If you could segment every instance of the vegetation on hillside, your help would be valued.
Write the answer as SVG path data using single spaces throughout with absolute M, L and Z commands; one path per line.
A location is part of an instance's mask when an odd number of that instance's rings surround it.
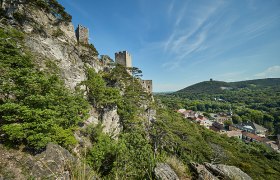
M 60 22 L 65 22 L 67 23 L 72 21 L 72 16 L 66 12 L 64 7 L 55 0 L 27 0 L 27 3 L 31 3 L 30 4 L 35 6 L 35 7 L 43 9 L 45 12 L 53 14 L 57 19 Z
M 58 76 L 52 72 L 46 72 L 38 70 L 35 65 L 33 57 L 23 49 L 21 42 L 23 38 L 23 34 L 14 29 L 5 28 L 7 29 L 0 29 L 0 72 L 1 76 L 0 81 L 0 140 L 6 144 L 13 146 L 24 144 L 27 149 L 38 151 L 43 149 L 48 142 L 55 142 L 65 147 L 68 147 L 76 143 L 73 133 L 78 123 L 84 121 L 88 113 L 88 104 L 84 99 L 81 94 L 73 93 L 68 90 Z
M 243 121 L 252 121 L 262 125 L 269 129 L 271 133 L 280 134 L 280 80 L 278 77 L 273 79 L 269 79 L 245 81 L 229 83 L 213 81 L 203 82 L 197 84 L 186 88 L 175 93 L 163 95 L 158 95 L 167 106 L 173 109 L 177 109 L 182 108 L 191 109 L 195 111 L 204 111 L 209 113 L 214 112 L 228 112 L 232 110 L 234 114 L 234 123 L 239 123 Z M 219 87 L 228 87 L 233 88 L 223 90 Z
M 270 78 L 266 79 L 260 79 L 244 81 L 234 82 L 228 82 L 209 80 L 211 81 L 204 81 L 187 87 L 180 90 L 175 93 L 178 94 L 186 94 L 184 95 L 192 94 L 199 95 L 208 94 L 215 94 L 222 93 L 228 90 L 245 89 L 249 89 L 253 90 L 266 88 L 269 87 L 279 87 L 280 83 L 280 78 Z
M 261 122 L 273 122 L 275 133 L 277 129 L 274 123 L 279 121 L 278 109 L 279 105 L 277 88 L 269 89 L 254 89 L 254 91 L 247 87 L 224 93 L 220 95 L 203 94 L 201 97 L 183 94 L 160 96 L 161 101 L 153 102 L 150 94 L 144 92 L 138 78 L 141 73 L 140 69 L 134 68 L 135 72 L 131 75 L 125 67 L 118 65 L 108 71 L 97 73 L 91 67 L 85 67 L 87 77 L 74 92 L 69 91 L 57 74 L 58 67 L 50 60 L 46 62 L 47 69 L 43 71 L 38 68 L 35 63 L 36 58 L 25 49 L 23 43 L 24 34 L 8 26 L 0 29 L 0 142 L 10 146 L 17 147 L 22 146 L 29 151 L 36 152 L 43 150 L 48 142 L 53 142 L 70 149 L 77 143 L 74 136 L 74 131 L 78 129 L 78 124 L 86 120 L 90 105 L 102 112 L 105 108 L 117 108 L 121 124 L 123 128 L 117 139 L 103 133 L 101 124 L 83 129 L 82 133 L 90 139 L 92 146 L 88 148 L 85 158 L 90 167 L 104 179 L 155 179 L 153 172 L 157 162 L 168 162 L 182 179 L 192 176 L 189 166 L 191 162 L 201 162 L 222 163 L 239 167 L 253 178 L 258 179 L 277 179 L 280 175 L 280 155 L 259 144 L 252 143 L 248 145 L 240 140 L 220 135 L 187 121 L 173 111 L 182 107 L 209 112 L 226 111 L 231 107 L 240 116 L 241 120 L 250 118 Z M 64 8 L 54 0 L 29 0 L 40 7 L 53 12 L 58 18 L 63 17 Z M 255 92 L 262 93 L 268 99 L 266 103 L 261 99 L 253 98 Z M 150 109 L 157 109 L 157 116 L 151 120 L 147 118 Z M 213 101 L 213 97 L 225 99 L 225 101 Z M 256 104 L 261 110 L 254 107 Z M 162 103 L 166 104 L 165 108 Z
M 158 109 L 157 121 L 152 126 L 151 130 L 152 139 L 152 143 L 157 144 L 158 147 L 157 154 L 161 156 L 176 156 L 182 163 L 189 165 L 190 162 L 203 162 L 220 163 L 229 165 L 233 165 L 240 168 L 254 179 L 277 179 L 280 175 L 280 155 L 264 146 L 256 143 L 246 144 L 239 139 L 234 138 L 230 138 L 225 135 L 221 135 L 196 124 L 187 121 L 179 115 L 173 111 L 162 109 Z

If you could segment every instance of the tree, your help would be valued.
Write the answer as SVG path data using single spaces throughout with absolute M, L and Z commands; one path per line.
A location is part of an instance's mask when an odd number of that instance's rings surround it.
M 127 68 L 130 73 L 132 74 L 133 80 L 132 84 L 133 88 L 133 92 L 134 90 L 134 86 L 135 78 L 138 79 L 140 77 L 142 77 L 142 72 L 139 68 L 135 67 L 130 67 L 128 68 Z
M 232 118 L 232 120 L 234 124 L 238 124 L 242 123 L 242 118 L 238 115 L 233 115 Z

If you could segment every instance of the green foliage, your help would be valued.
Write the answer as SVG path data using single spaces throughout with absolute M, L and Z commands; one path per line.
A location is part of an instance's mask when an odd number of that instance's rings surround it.
M 227 136 L 216 133 L 196 124 L 190 122 L 173 111 L 168 111 L 165 109 L 158 109 L 156 122 L 152 126 L 149 132 L 153 146 L 157 145 L 156 155 L 167 154 L 167 156 L 176 156 L 181 161 L 187 164 L 193 161 L 196 162 L 205 162 L 219 163 L 237 166 L 247 173 L 254 179 L 277 179 L 280 175 L 280 160 L 279 162 L 280 155 L 269 149 L 265 145 L 258 143 L 254 143 L 246 144 L 239 139 L 226 137 Z M 164 102 L 168 102 L 168 98 L 162 98 Z M 170 98 L 170 102 L 175 99 Z M 268 119 L 272 120 L 272 118 L 266 117 Z
M 93 145 L 93 147 L 88 154 L 87 159 L 87 160 L 89 164 L 95 171 L 100 173 L 103 177 L 109 174 L 113 167 L 115 162 L 118 149 L 117 142 L 116 142 L 108 136 L 102 133 L 99 134 L 97 134 L 96 140 Z
M 273 78 L 269 79 L 257 80 L 238 82 L 230 83 L 214 81 L 202 82 L 191 86 L 172 94 L 162 95 L 157 95 L 164 104 L 173 109 L 185 108 L 197 111 L 205 111 L 209 113 L 218 112 L 228 112 L 232 110 L 234 114 L 233 119 L 233 123 L 239 123 L 243 121 L 251 121 L 264 126 L 264 127 L 268 128 L 271 133 L 275 134 L 279 133 L 277 124 L 280 120 L 280 110 L 279 112 L 280 104 L 280 93 L 279 78 Z M 219 87 L 229 87 L 232 89 L 223 90 Z
M 64 7 L 57 2 L 57 0 L 28 0 L 28 3 L 30 3 L 36 6 L 37 7 L 41 8 L 47 12 L 52 14 L 59 20 L 57 21 L 62 21 L 67 23 L 71 22 L 72 18 L 72 16 L 66 12 Z
M 88 97 L 88 99 L 91 103 L 94 106 L 99 108 L 104 106 L 108 107 L 109 106 L 114 106 L 120 103 L 121 99 L 120 93 L 118 89 L 107 87 L 105 82 L 101 76 L 95 72 L 95 70 L 91 68 L 87 68 L 87 80 L 82 82 L 81 85 L 85 85 Z
M 0 41 L 0 55 L 1 59 L 0 66 L 1 71 L 0 86 L 0 132 L 2 135 L 0 140 L 5 143 L 11 145 L 19 145 L 24 144 L 29 149 L 38 151 L 44 148 L 48 142 L 55 142 L 65 147 L 75 144 L 76 142 L 72 132 L 79 122 L 83 121 L 87 116 L 88 104 L 80 94 L 72 93 L 64 87 L 64 83 L 59 80 L 58 76 L 43 72 L 36 69 L 33 63 L 33 57 L 21 53 L 21 49 L 18 49 L 16 45 L 22 40 L 22 34 L 13 29 L 6 31 L 0 29 L 1 38 L 5 38 L 9 37 L 10 41 Z
M 79 44 L 90 49 L 93 54 L 93 55 L 98 56 L 99 54 L 99 53 L 93 44 L 87 44 L 79 42 Z
M 91 167 L 97 172 L 104 178 L 115 179 L 136 179 L 151 178 L 152 171 L 154 166 L 154 161 L 152 155 L 152 150 L 150 145 L 146 139 L 139 132 L 129 133 L 125 133 L 121 135 L 117 141 L 111 138 L 105 134 L 100 131 L 100 126 L 98 126 L 96 130 L 92 130 L 99 133 L 95 133 L 95 137 L 93 143 L 93 148 L 89 152 L 87 156 L 87 160 Z
M 139 82 L 139 80 L 129 75 L 125 67 L 118 65 L 109 72 L 103 74 L 103 78 L 91 69 L 88 69 L 88 80 L 83 83 L 87 88 L 88 96 L 94 104 L 98 104 L 99 107 L 103 106 L 105 107 L 111 104 L 117 105 L 120 118 L 123 129 L 123 133 L 119 136 L 117 141 L 102 133 L 99 126 L 90 129 L 88 134 L 95 134 L 90 136 L 93 143 L 93 147 L 88 155 L 88 162 L 103 178 L 114 179 L 152 179 L 152 172 L 155 165 L 154 152 L 153 154 L 152 146 L 147 139 L 147 133 L 145 130 L 145 120 L 141 117 L 141 113 L 144 113 L 144 109 L 140 106 L 145 102 L 146 104 L 150 97 L 143 90 Z M 121 90 L 122 96 L 119 95 Z
M 57 37 L 63 36 L 64 34 L 64 32 L 59 28 L 57 28 L 57 29 L 53 31 L 52 36 Z
M 15 12 L 13 15 L 13 16 L 17 21 L 18 22 L 23 23 L 26 18 L 26 15 L 22 13 L 18 12 Z
M 115 179 L 152 179 L 152 172 L 155 165 L 155 161 L 153 157 L 152 147 L 147 140 L 144 134 L 138 131 L 127 133 L 122 134 L 119 141 L 119 147 L 120 147 L 115 164 L 114 170 L 116 175 Z

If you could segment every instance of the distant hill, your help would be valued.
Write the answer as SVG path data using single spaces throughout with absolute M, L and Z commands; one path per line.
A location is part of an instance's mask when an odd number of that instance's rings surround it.
M 253 89 L 260 89 L 268 87 L 280 87 L 280 78 L 269 78 L 265 79 L 260 79 L 243 81 L 235 82 L 214 81 L 204 81 L 187 87 L 176 92 L 174 93 L 187 94 L 191 93 L 194 94 L 216 94 L 224 92 L 222 91 L 231 90 L 244 88 Z

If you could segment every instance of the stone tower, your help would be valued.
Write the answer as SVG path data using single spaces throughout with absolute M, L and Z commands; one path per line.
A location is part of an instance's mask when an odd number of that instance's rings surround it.
M 120 64 L 126 67 L 132 67 L 132 59 L 130 54 L 126 51 L 124 51 L 120 52 L 122 51 L 115 53 L 115 62 L 118 64 Z
M 89 35 L 89 31 L 88 28 L 85 27 L 81 25 L 78 25 L 78 26 L 75 31 L 76 36 L 77 40 L 79 43 L 88 44 Z
M 141 82 L 142 86 L 146 92 L 151 93 L 152 93 L 152 80 L 141 80 Z

